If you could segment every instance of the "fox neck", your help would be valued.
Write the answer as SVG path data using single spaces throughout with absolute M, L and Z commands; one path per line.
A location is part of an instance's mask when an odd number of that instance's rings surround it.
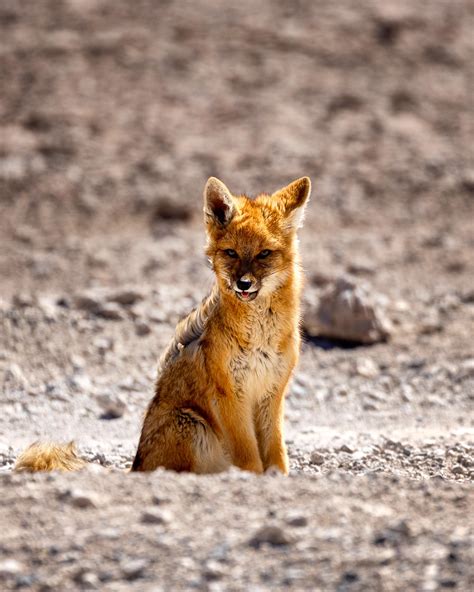
M 255 300 L 250 302 L 246 302 L 239 300 L 235 293 L 224 286 L 218 281 L 217 288 L 219 292 L 220 310 L 221 319 L 229 321 L 229 325 L 234 326 L 241 323 L 246 324 L 254 318 L 267 311 L 271 311 L 290 320 L 299 317 L 299 305 L 301 286 L 301 274 L 298 261 L 296 258 L 290 265 L 285 279 L 282 284 L 269 294 L 259 294 Z

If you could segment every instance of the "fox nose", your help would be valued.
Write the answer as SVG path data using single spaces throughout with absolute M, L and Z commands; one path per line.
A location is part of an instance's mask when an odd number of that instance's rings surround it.
M 247 279 L 241 279 L 237 281 L 237 286 L 240 290 L 244 291 L 247 291 L 251 286 L 252 285 L 252 281 Z

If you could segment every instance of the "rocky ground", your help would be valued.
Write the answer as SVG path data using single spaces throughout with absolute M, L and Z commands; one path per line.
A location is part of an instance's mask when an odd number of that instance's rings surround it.
M 189 3 L 76 0 L 19 3 L 7 0 L 0 5 L 0 519 L 0 588 L 43 590 L 275 590 L 400 591 L 471 590 L 473 583 L 473 489 L 474 307 L 472 9 L 466 0 L 421 2 L 249 2 L 225 6 L 207 1 Z M 178 319 L 203 298 L 213 281 L 203 254 L 201 193 L 208 175 L 220 176 L 234 192 L 271 191 L 305 173 L 313 178 L 314 192 L 300 240 L 306 276 L 303 354 L 288 396 L 286 424 L 291 464 L 291 477 L 249 475 L 235 471 L 216 476 L 177 475 L 160 471 L 150 475 L 127 475 L 146 405 L 152 393 L 156 362 Z M 72 475 L 27 475 L 11 473 L 15 458 L 24 446 L 38 438 L 77 441 L 81 455 L 95 463 L 87 471 Z

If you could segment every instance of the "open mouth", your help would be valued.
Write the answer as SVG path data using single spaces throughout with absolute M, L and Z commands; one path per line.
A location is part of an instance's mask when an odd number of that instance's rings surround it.
M 243 301 L 251 301 L 255 299 L 258 293 L 258 290 L 252 291 L 251 292 L 247 291 L 241 291 L 235 290 L 235 292 L 238 298 Z

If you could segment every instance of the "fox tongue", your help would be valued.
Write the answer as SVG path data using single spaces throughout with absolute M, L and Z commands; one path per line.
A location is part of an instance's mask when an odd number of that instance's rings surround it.
M 249 297 L 249 292 L 245 291 L 242 291 L 241 294 L 241 296 L 245 299 Z

